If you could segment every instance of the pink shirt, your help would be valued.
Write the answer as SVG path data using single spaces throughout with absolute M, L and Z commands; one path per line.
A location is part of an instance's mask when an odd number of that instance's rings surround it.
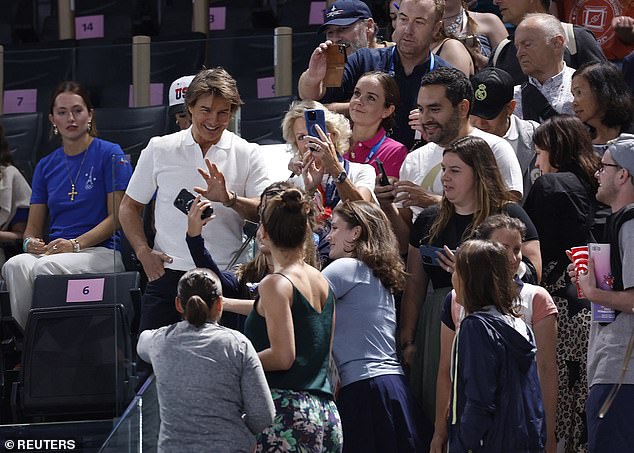
M 558 314 L 558 310 L 551 296 L 543 287 L 535 285 L 530 285 L 532 290 L 520 293 L 521 302 L 520 313 L 523 315 L 530 312 L 530 319 L 524 319 L 532 328 L 542 320 L 548 316 Z M 455 326 L 458 327 L 462 318 L 463 312 L 463 307 L 456 302 L 455 297 L 455 291 L 452 289 L 451 315 Z M 524 287 L 529 284 L 524 283 Z
M 385 130 L 380 127 L 378 133 L 369 140 L 354 143 L 344 157 L 352 162 L 361 163 L 370 163 L 375 169 L 375 171 L 378 175 L 378 168 L 375 162 L 377 157 L 382 161 L 387 175 L 398 178 L 401 166 L 408 152 L 406 147 L 401 143 L 388 137 L 383 141 L 373 156 L 366 162 L 367 159 L 373 147 L 379 143 L 385 134 Z

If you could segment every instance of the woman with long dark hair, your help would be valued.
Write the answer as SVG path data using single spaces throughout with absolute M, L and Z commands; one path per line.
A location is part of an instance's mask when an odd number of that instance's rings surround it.
M 543 173 L 534 183 L 525 201 L 524 208 L 536 227 L 540 238 L 543 267 L 542 284 L 552 296 L 559 311 L 558 322 L 559 341 L 557 348 L 557 358 L 559 374 L 558 414 L 556 426 L 557 441 L 565 443 L 566 452 L 576 452 L 584 448 L 585 417 L 584 408 L 588 390 L 586 379 L 587 346 L 591 317 L 589 301 L 578 298 L 576 290 L 569 280 L 566 269 L 569 262 L 565 250 L 593 241 L 593 224 L 596 208 L 595 194 L 598 186 L 594 174 L 600 167 L 599 157 L 594 153 L 589 133 L 579 118 L 562 115 L 552 117 L 537 128 L 533 138 L 537 156 L 535 165 Z
M 273 270 L 259 284 L 257 297 L 245 324 L 245 334 L 252 342 L 262 363 L 273 398 L 277 414 L 272 425 L 258 435 L 258 451 L 271 451 L 288 450 L 289 437 L 294 440 L 294 448 L 299 451 L 310 448 L 319 451 L 340 451 L 342 446 L 341 426 L 328 375 L 332 333 L 334 324 L 334 296 L 326 280 L 317 269 L 305 263 L 305 239 L 311 232 L 309 222 L 311 203 L 300 190 L 294 188 L 285 190 L 267 199 L 261 209 L 261 222 L 258 231 L 259 241 L 269 249 Z
M 25 326 L 31 302 L 33 284 L 36 277 L 42 274 L 102 273 L 124 270 L 120 252 L 117 213 L 132 172 L 131 167 L 119 145 L 97 138 L 94 110 L 87 92 L 78 82 L 64 81 L 56 88 L 51 99 L 49 114 L 53 135 L 61 139 L 61 146 L 39 161 L 35 169 L 32 184 L 33 193 L 23 243 L 24 254 L 17 255 L 5 263 L 1 271 L 10 292 L 12 314 L 21 326 Z M 48 224 L 48 238 L 44 235 Z
M 439 356 L 440 328 L 440 314 L 444 298 L 451 288 L 451 273 L 453 269 L 453 253 L 462 242 L 470 237 L 474 229 L 490 215 L 504 212 L 523 221 L 527 226 L 527 233 L 521 249 L 539 271 L 541 266 L 538 237 L 532 223 L 522 208 L 514 202 L 516 198 L 507 188 L 498 169 L 495 158 L 488 144 L 482 138 L 467 136 L 454 141 L 444 150 L 442 164 L 443 197 L 440 204 L 423 210 L 412 227 L 407 262 L 408 277 L 404 290 L 402 302 L 400 339 L 404 362 L 410 367 L 410 382 L 415 395 L 423 405 L 427 418 L 435 420 L 436 381 Z M 427 296 L 427 288 L 430 280 L 433 288 L 431 295 Z M 435 251 L 444 247 L 444 253 Z
M 572 79 L 571 91 L 573 95 L 573 108 L 576 116 L 590 127 L 593 146 L 601 156 L 607 147 L 606 143 L 624 132 L 632 132 L 634 117 L 634 100 L 631 92 L 625 81 L 623 74 L 619 68 L 613 64 L 608 62 L 582 64 L 573 74 Z
M 526 229 L 525 225 L 518 219 L 502 214 L 496 214 L 485 219 L 474 232 L 474 238 L 499 243 L 505 248 L 511 269 L 514 273 L 514 278 L 520 290 L 519 297 L 516 301 L 517 310 L 526 324 L 533 329 L 536 345 L 538 349 L 536 358 L 547 429 L 545 453 L 556 453 L 555 420 L 557 409 L 557 364 L 556 359 L 557 329 L 557 310 L 552 298 L 543 287 L 522 281 L 520 277 L 523 262 L 521 248 Z M 451 351 L 456 333 L 465 314 L 464 307 L 457 303 L 455 289 L 445 299 L 442 312 L 441 339 L 441 354 L 438 374 L 436 412 L 437 421 L 430 453 L 440 453 L 445 451 L 448 437 L 448 426 L 446 422 L 449 416 L 449 400 L 451 388 Z

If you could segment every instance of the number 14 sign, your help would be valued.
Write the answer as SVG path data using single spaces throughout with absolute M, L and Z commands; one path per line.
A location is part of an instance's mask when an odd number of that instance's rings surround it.
M 104 15 L 94 15 L 92 16 L 79 16 L 75 18 L 75 35 L 76 39 L 104 38 Z

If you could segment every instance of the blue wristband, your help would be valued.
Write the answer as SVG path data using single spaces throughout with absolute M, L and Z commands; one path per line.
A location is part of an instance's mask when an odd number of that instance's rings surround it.
M 30 237 L 28 237 L 24 239 L 23 244 L 23 250 L 26 254 L 28 252 L 27 247 L 28 249 L 28 243 L 33 239 Z

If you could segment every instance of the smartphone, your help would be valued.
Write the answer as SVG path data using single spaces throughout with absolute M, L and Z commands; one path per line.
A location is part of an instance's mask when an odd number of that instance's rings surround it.
M 325 87 L 340 87 L 342 83 L 347 56 L 346 49 L 349 45 L 342 43 L 337 43 L 329 46 L 326 51 L 326 58 L 327 68 L 323 83 L 324 83 Z
M 326 130 L 325 115 L 323 110 L 319 109 L 305 109 L 304 114 L 308 135 L 321 139 L 318 132 L 315 128 L 315 125 L 319 125 L 324 134 L 327 134 Z
M 179 192 L 179 193 L 174 201 L 174 206 L 185 214 L 189 214 L 188 213 L 196 197 L 193 193 L 184 188 Z M 201 215 L 201 219 L 209 218 L 213 213 L 213 208 L 210 206 L 205 209 Z
M 380 159 L 376 158 L 375 161 L 379 170 L 380 174 L 380 185 L 382 186 L 386 186 L 390 184 L 390 183 L 382 162 Z
M 423 264 L 434 266 L 443 266 L 439 261 L 438 257 L 437 252 L 443 252 L 445 248 L 426 245 L 420 245 L 419 250 Z

